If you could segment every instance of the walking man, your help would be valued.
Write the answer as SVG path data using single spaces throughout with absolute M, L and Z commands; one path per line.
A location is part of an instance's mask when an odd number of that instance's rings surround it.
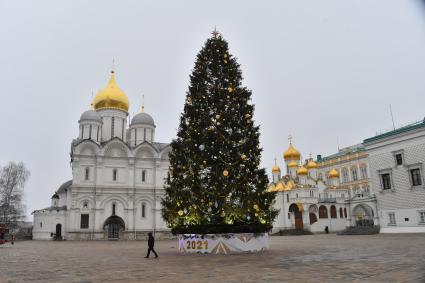
M 155 258 L 158 258 L 158 256 L 155 250 L 154 251 L 154 246 L 155 240 L 152 234 L 152 232 L 149 232 L 148 235 L 148 252 L 145 258 L 149 258 L 149 256 L 151 251 L 155 254 Z

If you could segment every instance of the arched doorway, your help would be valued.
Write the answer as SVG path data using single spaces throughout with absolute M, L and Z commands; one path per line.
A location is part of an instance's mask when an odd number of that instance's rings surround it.
M 122 232 L 125 228 L 125 224 L 122 218 L 118 216 L 114 215 L 113 215 L 106 219 L 106 220 L 103 226 L 104 229 L 109 240 L 118 240 L 120 237 L 120 232 Z
M 311 205 L 309 208 L 309 215 L 310 225 L 315 224 L 313 223 L 317 222 L 317 217 L 318 209 L 316 205 Z
M 353 215 L 355 220 L 356 226 L 372 226 L 374 225 L 373 216 L 373 210 L 370 206 L 363 204 L 361 204 L 356 206 L 353 210 Z
M 56 240 L 60 240 L 62 238 L 61 234 L 62 230 L 62 226 L 61 224 L 57 224 L 56 226 L 55 237 Z
M 291 205 L 289 208 L 289 212 L 291 212 L 294 214 L 295 222 L 295 229 L 300 230 L 304 229 L 303 228 L 302 208 L 302 204 L 300 210 L 300 205 L 295 204 L 291 204 Z

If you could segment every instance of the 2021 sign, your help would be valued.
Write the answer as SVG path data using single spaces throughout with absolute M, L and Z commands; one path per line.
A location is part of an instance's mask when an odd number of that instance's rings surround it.
M 192 250 L 203 251 L 207 251 L 208 249 L 208 242 L 207 240 L 201 241 L 203 240 L 186 240 L 186 250 Z

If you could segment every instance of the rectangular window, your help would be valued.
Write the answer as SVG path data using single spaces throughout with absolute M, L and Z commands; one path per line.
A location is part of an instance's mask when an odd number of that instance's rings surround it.
M 391 178 L 389 173 L 384 173 L 386 174 L 381 174 L 382 184 L 382 189 L 385 190 L 390 190 L 391 188 Z
M 419 214 L 419 223 L 421 223 L 425 224 L 425 211 L 420 211 Z
M 117 169 L 113 169 L 113 181 L 117 181 Z
M 89 167 L 86 167 L 85 170 L 85 180 L 89 180 Z
M 80 228 L 83 229 L 88 229 L 89 227 L 89 214 L 81 214 L 81 219 Z
M 142 218 L 145 218 L 146 216 L 146 207 L 145 203 L 142 204 L 142 208 L 141 215 L 142 213 Z
M 415 168 L 410 170 L 410 174 L 412 185 L 413 186 L 418 186 L 422 185 L 421 175 L 420 170 L 419 168 Z
M 343 180 L 344 183 L 349 182 L 349 179 L 348 172 L 347 168 L 343 168 L 342 170 Z
M 124 140 L 124 131 L 125 125 L 124 127 L 125 121 L 126 120 L 122 119 L 122 140 Z
M 97 127 L 97 133 L 96 131 L 97 134 L 96 141 L 99 141 L 99 127 Z
M 396 225 L 395 214 L 394 212 L 390 212 L 392 213 L 388 213 L 389 220 L 388 225 Z
M 146 182 L 146 170 L 142 170 L 142 182 Z
M 115 124 L 114 126 L 115 123 L 115 119 L 116 118 L 112 117 L 111 126 L 111 139 L 115 136 L 114 133 Z
M 362 179 L 366 179 L 368 178 L 367 171 L 367 167 L 364 166 L 360 168 L 361 172 L 361 177 Z
M 89 139 L 91 139 L 92 135 L 92 125 L 90 125 L 89 128 Z
M 402 155 L 401 153 L 397 154 L 395 156 L 396 161 L 396 165 L 401 165 L 403 164 L 403 160 Z
M 358 179 L 358 173 L 357 168 L 353 167 L 352 169 L 351 167 L 351 172 L 353 180 L 353 181 L 357 181 Z

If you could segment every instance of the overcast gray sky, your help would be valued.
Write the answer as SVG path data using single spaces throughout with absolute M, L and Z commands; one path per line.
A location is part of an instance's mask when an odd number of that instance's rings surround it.
M 295 146 L 307 157 L 309 153 L 327 155 L 336 152 L 338 144 L 342 147 L 361 142 L 378 131 L 392 127 L 388 105 L 392 104 L 396 126 L 425 117 L 425 9 L 422 1 L 411 0 L 339 1 L 217 1 L 55 1 L 12 1 L 0 0 L 0 136 L 0 166 L 11 160 L 24 161 L 32 172 L 26 188 L 28 214 L 33 210 L 48 206 L 52 195 L 59 185 L 72 177 L 69 154 L 71 140 L 78 136 L 78 120 L 82 112 L 88 108 L 92 93 L 105 86 L 114 57 L 118 83 L 130 99 L 130 113 L 138 112 L 141 104 L 141 94 L 145 95 L 146 112 L 152 115 L 157 125 L 156 141 L 169 143 L 175 135 L 195 57 L 215 26 L 229 43 L 230 52 L 237 57 L 244 75 L 244 84 L 253 91 L 253 101 L 257 107 L 253 117 L 261 127 L 261 145 L 263 149 L 263 165 L 270 171 L 275 155 L 282 166 L 282 153 L 287 147 L 288 135 L 292 135 Z

